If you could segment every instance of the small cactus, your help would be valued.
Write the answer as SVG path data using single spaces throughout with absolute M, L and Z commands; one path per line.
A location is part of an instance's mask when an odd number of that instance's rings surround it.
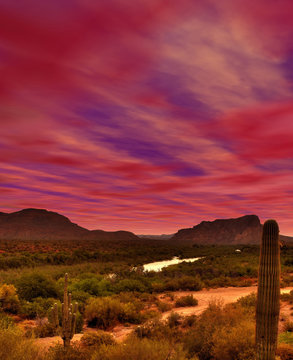
M 74 335 L 76 326 L 76 315 L 78 304 L 76 303 L 72 306 L 71 299 L 71 294 L 68 294 L 68 275 L 66 272 L 65 276 L 64 291 L 64 299 L 62 305 L 62 316 L 61 323 L 62 325 L 60 329 L 59 322 L 58 307 L 56 302 L 51 309 L 51 321 L 54 327 L 59 331 L 64 343 L 64 347 L 70 346 L 70 342 Z
M 275 354 L 277 345 L 278 325 L 280 306 L 280 257 L 279 234 L 279 228 L 277 222 L 273 220 L 269 220 L 264 223 L 261 247 L 258 283 L 258 288 L 256 312 L 256 360 L 275 360 Z

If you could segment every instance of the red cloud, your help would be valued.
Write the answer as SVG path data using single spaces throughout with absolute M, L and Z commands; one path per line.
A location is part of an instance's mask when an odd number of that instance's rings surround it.
M 233 24 L 241 28 L 242 35 L 244 34 L 250 38 L 252 43 L 254 43 L 265 52 L 274 56 L 282 57 L 290 52 L 293 48 L 292 44 L 293 30 L 293 4 L 291 0 L 270 1 L 264 0 L 259 0 L 248 3 L 244 0 L 224 0 L 226 1 L 214 3 L 220 8 L 221 13 L 226 15 Z
M 211 123 L 207 126 L 203 126 L 207 134 L 216 139 L 224 140 L 231 144 L 232 148 L 243 158 L 255 162 L 262 160 L 288 159 L 292 158 L 293 150 L 293 124 L 292 120 L 293 116 L 293 105 L 290 103 L 281 103 L 278 104 L 246 110 L 226 115 L 225 117 Z
M 2 96 L 6 95 L 10 97 L 14 96 L 16 90 L 20 91 L 24 89 L 38 93 L 42 91 L 55 96 L 61 93 L 65 96 L 80 89 L 86 82 L 99 80 L 100 84 L 125 79 L 129 80 L 129 76 L 145 67 L 151 60 L 156 58 L 157 49 L 155 41 L 148 41 L 147 36 L 163 29 L 164 25 L 175 20 L 179 13 L 187 11 L 192 3 L 188 0 L 179 3 L 174 0 L 144 0 L 128 3 L 117 0 L 110 0 L 105 2 L 99 2 L 73 9 L 59 9 L 58 16 L 54 13 L 41 10 L 39 3 L 34 4 L 34 13 L 29 9 L 17 9 L 17 5 L 5 6 L 0 6 L 0 39 L 2 43 L 2 70 L 0 91 Z

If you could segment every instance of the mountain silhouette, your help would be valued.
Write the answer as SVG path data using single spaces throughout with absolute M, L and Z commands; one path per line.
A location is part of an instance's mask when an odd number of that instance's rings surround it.
M 101 230 L 93 230 L 91 231 L 71 222 L 68 218 L 55 212 L 39 209 L 30 208 L 11 213 L 6 213 L 0 212 L 0 239 L 27 240 L 74 240 L 78 239 L 83 240 L 100 240 L 104 241 L 111 240 L 123 241 L 128 240 L 140 240 L 133 232 L 121 231 L 109 232 Z

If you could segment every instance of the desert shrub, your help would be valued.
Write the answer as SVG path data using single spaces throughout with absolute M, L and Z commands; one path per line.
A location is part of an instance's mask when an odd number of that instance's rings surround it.
M 224 327 L 216 329 L 212 337 L 213 345 L 212 353 L 215 360 L 253 360 L 255 357 L 255 326 L 253 322 L 245 320 L 238 323 L 231 327 Z
M 156 304 L 158 308 L 159 311 L 161 312 L 165 312 L 171 310 L 173 306 L 172 305 L 172 304 L 166 302 L 158 301 L 157 300 Z
M 288 344 L 279 344 L 276 354 L 279 356 L 281 360 L 292 360 L 293 358 L 293 347 Z
M 115 346 L 102 346 L 92 355 L 92 360 L 160 360 L 187 360 L 184 351 L 179 347 L 171 346 L 169 342 L 165 340 L 161 341 L 157 341 L 145 339 L 140 340 L 140 339 L 131 338 L 130 340 L 123 344 L 118 344 Z
M 38 319 L 37 321 L 37 325 L 33 331 L 34 335 L 39 338 L 50 337 L 58 335 L 58 333 L 52 323 L 48 322 L 49 321 L 45 318 L 41 319 Z
M 89 326 L 97 327 L 104 330 L 108 328 L 113 326 L 119 322 L 124 323 L 141 323 L 141 316 L 136 310 L 135 306 L 131 303 L 122 303 L 117 299 L 108 297 L 104 298 L 90 298 L 88 304 L 85 309 L 85 317 L 88 322 Z
M 47 355 L 46 356 L 46 360 L 88 360 L 90 359 L 90 355 L 87 350 L 83 348 L 80 345 L 73 343 L 70 347 L 66 348 L 63 347 L 63 345 L 59 344 L 55 346 L 50 348 Z
M 167 281 L 164 285 L 164 290 L 166 291 L 187 290 L 194 291 L 198 291 L 202 289 L 203 287 L 203 283 L 200 278 L 199 276 L 191 276 L 185 275 L 179 278 L 175 278 Z
M 185 328 L 194 326 L 197 320 L 197 316 L 195 315 L 188 315 L 190 316 L 185 316 L 183 319 L 182 323 L 182 327 Z
M 237 346 L 241 348 L 243 353 L 247 354 L 247 360 L 249 359 L 251 347 L 251 340 L 254 336 L 253 323 L 254 325 L 253 315 L 248 312 L 244 309 L 236 305 L 228 305 L 224 307 L 219 301 L 212 301 L 209 305 L 207 309 L 198 317 L 196 322 L 186 333 L 183 338 L 184 347 L 188 352 L 189 356 L 197 355 L 200 360 L 209 360 L 218 356 L 217 359 L 220 359 L 219 354 L 222 345 L 223 351 L 220 356 L 226 356 L 227 359 L 232 360 L 231 354 L 237 359 L 243 359 L 237 353 Z M 240 338 L 235 340 L 235 347 L 231 340 L 237 337 L 238 335 Z M 245 337 L 241 333 L 241 327 L 247 330 L 244 331 Z M 229 338 L 230 340 L 225 342 L 225 338 Z
M 171 313 L 168 318 L 167 321 L 169 327 L 172 328 L 178 326 L 180 324 L 181 320 L 182 317 L 177 313 L 175 312 L 171 312 Z
M 141 281 L 136 279 L 124 279 L 120 281 L 115 285 L 115 291 L 118 292 L 136 291 L 139 292 L 146 292 L 148 289 L 145 284 Z
M 33 341 L 25 338 L 21 330 L 15 326 L 11 326 L 4 330 L 0 330 L 0 359 L 3 360 L 45 360 L 41 350 L 37 346 L 33 344 Z
M 88 299 L 91 297 L 90 294 L 81 290 L 73 290 L 72 294 L 72 298 L 73 302 L 77 302 L 78 304 L 79 309 L 82 313 L 84 311 L 85 305 Z
M 20 297 L 28 301 L 32 301 L 34 299 L 39 297 L 44 298 L 55 298 L 58 296 L 56 287 L 54 282 L 43 275 L 35 273 L 31 273 L 33 274 L 24 275 L 18 280 L 17 285 L 17 291 Z
M 293 322 L 291 321 L 286 321 L 284 325 L 284 331 L 287 332 L 293 332 Z
M 284 333 L 280 333 L 279 338 L 279 342 L 282 343 L 288 344 L 293 346 L 293 333 L 291 332 L 286 332 Z
M 77 310 L 76 317 L 76 324 L 75 333 L 79 333 L 83 330 L 84 320 L 83 315 L 78 311 Z
M 125 304 L 130 303 L 134 305 L 137 311 L 141 311 L 144 307 L 144 303 L 142 302 L 145 302 L 149 299 L 146 297 L 142 297 L 143 295 L 142 293 L 134 292 L 122 292 L 122 293 L 112 296 L 113 299 L 117 299 L 118 300 L 122 303 Z
M 198 305 L 198 300 L 194 298 L 192 294 L 190 295 L 188 295 L 177 298 L 175 303 L 175 307 L 183 307 L 194 306 Z
M 7 329 L 13 325 L 14 325 L 14 321 L 13 321 L 12 317 L 11 317 L 6 314 L 2 312 L 0 312 L 0 331 L 4 329 Z
M 39 317 L 41 318 L 46 316 L 48 312 L 48 311 L 53 305 L 56 301 L 55 299 L 51 298 L 43 298 L 39 297 L 34 299 L 30 302 L 28 301 L 22 301 L 20 311 L 20 313 L 28 318 L 33 319 Z
M 95 346 L 108 345 L 113 345 L 116 343 L 112 335 L 104 331 L 100 330 L 93 332 L 88 332 L 83 335 L 81 339 L 81 344 L 84 346 L 91 347 Z
M 242 297 L 241 297 L 237 300 L 237 304 L 239 304 L 243 307 L 249 308 L 253 307 L 254 309 L 256 306 L 257 297 L 256 293 L 253 293 L 246 296 Z
M 139 339 L 146 338 L 156 340 L 169 339 L 169 340 L 174 337 L 174 333 L 172 329 L 164 322 L 160 321 L 157 319 L 146 322 L 145 324 L 137 326 L 134 331 L 134 333 Z
M 3 284 L 0 288 L 0 305 L 3 311 L 9 312 L 14 314 L 18 312 L 20 307 L 20 302 L 17 294 L 16 293 L 16 288 L 12 285 Z
M 105 296 L 110 295 L 113 293 L 112 289 L 112 285 L 110 281 L 105 279 L 98 278 L 95 276 L 93 276 L 92 273 L 90 278 L 86 278 L 72 284 L 69 289 L 73 294 L 77 291 L 81 291 L 90 295 L 95 296 Z

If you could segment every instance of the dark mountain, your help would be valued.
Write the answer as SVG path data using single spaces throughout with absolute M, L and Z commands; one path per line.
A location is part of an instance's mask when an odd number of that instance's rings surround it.
M 84 240 L 101 240 L 110 241 L 115 240 L 120 241 L 135 240 L 139 239 L 137 236 L 130 232 L 124 231 L 108 232 L 101 230 L 96 230 L 90 231 L 73 223 L 66 217 L 55 212 L 48 211 L 43 209 L 25 209 L 20 211 L 12 213 L 6 213 L 0 212 L 0 239 L 8 240 L 13 239 L 18 240 L 73 240 L 77 239 Z
M 203 221 L 192 228 L 181 229 L 169 240 L 173 242 L 187 243 L 191 244 L 195 243 L 200 244 L 254 244 L 259 244 L 261 239 L 262 230 L 262 226 L 259 219 L 256 215 L 246 215 L 241 217 L 232 219 L 223 219 L 212 221 Z M 293 238 L 280 235 L 281 241 L 288 242 L 293 241 Z
M 140 238 L 144 239 L 161 240 L 168 240 L 174 236 L 174 234 L 169 234 L 153 235 L 147 235 L 139 234 L 141 235 L 136 235 Z

